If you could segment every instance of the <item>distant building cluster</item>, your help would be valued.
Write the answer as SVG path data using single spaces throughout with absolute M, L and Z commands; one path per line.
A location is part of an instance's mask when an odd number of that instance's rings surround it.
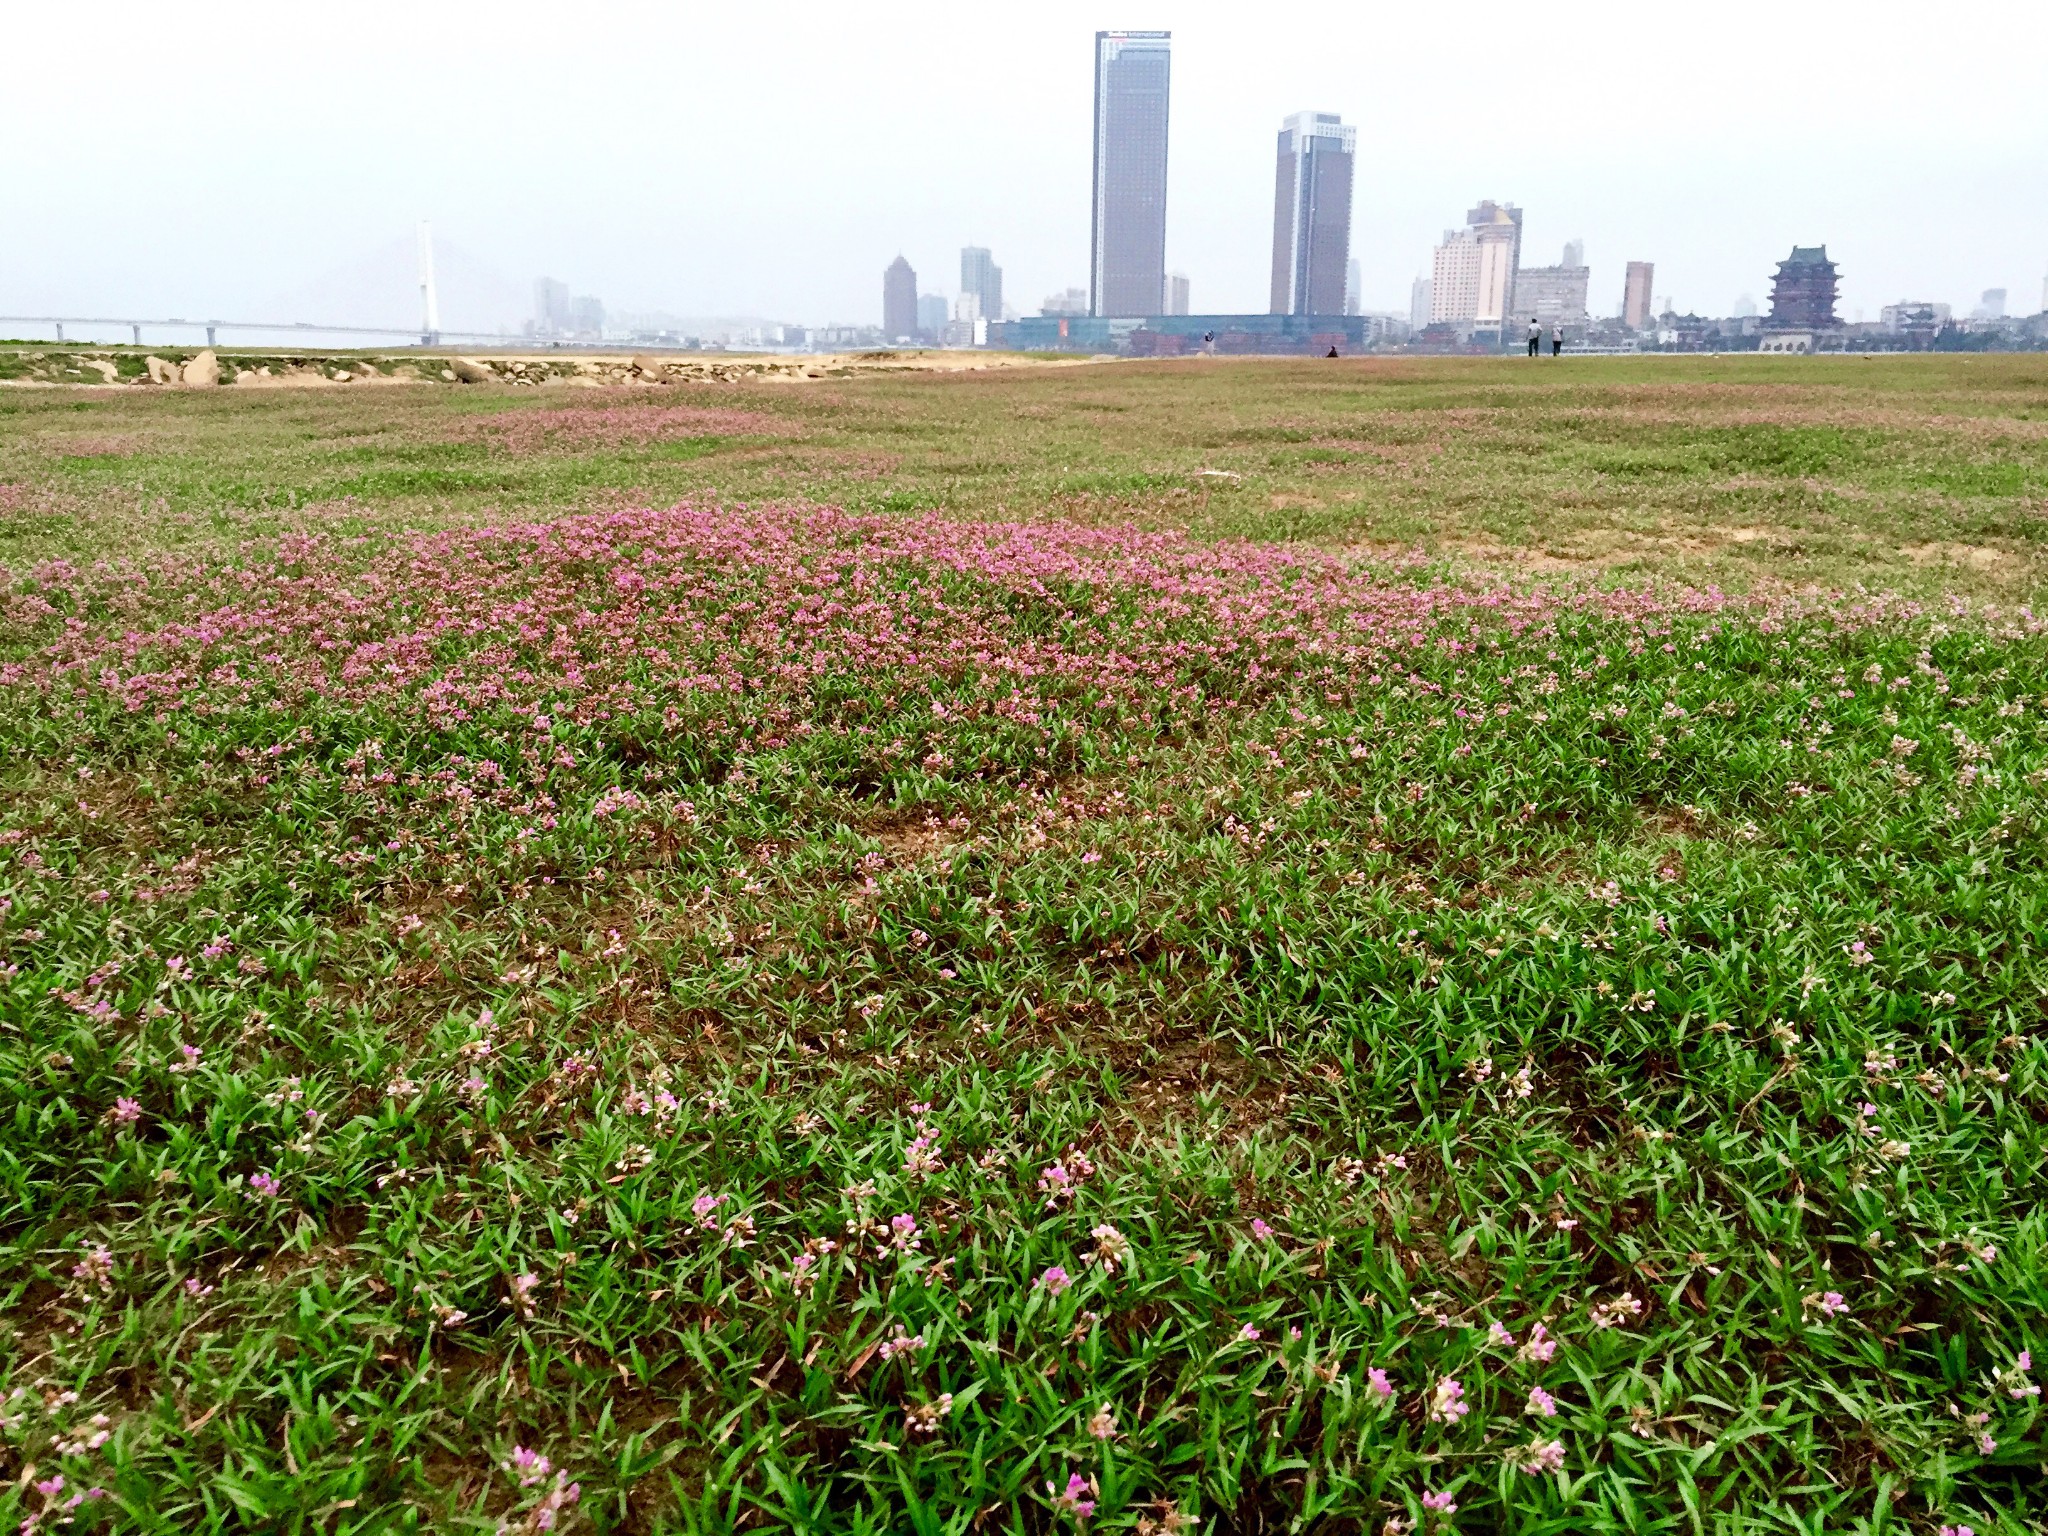
M 568 285 L 545 275 L 536 280 L 534 291 L 534 316 L 527 326 L 527 331 L 538 339 L 597 341 L 604 339 L 605 311 L 602 302 L 592 295 L 572 295 Z

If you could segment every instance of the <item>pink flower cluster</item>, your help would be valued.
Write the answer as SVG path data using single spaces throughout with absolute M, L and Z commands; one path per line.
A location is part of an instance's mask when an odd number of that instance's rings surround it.
M 727 508 L 685 503 L 665 509 L 603 512 L 370 541 L 311 534 L 285 540 L 269 557 L 214 564 L 170 553 L 79 568 L 63 560 L 0 576 L 1 630 L 45 641 L 27 660 L 0 665 L 0 682 L 54 708 L 102 703 L 156 719 L 332 704 L 443 726 L 481 718 L 534 731 L 630 716 L 744 732 L 769 749 L 818 729 L 859 735 L 861 710 L 842 703 L 847 679 L 885 679 L 897 699 L 932 698 L 934 721 L 970 720 L 1048 740 L 1062 730 L 1161 729 L 1258 702 L 1295 681 L 1351 690 L 1396 687 L 1427 659 L 1456 660 L 1497 639 L 1539 644 L 1582 620 L 1620 625 L 1617 645 L 1646 650 L 1685 615 L 1734 615 L 1774 624 L 1808 612 L 1856 625 L 1918 612 L 1875 600 L 1855 605 L 1729 597 L 1716 592 L 1529 591 L 1395 579 L 1406 572 L 1279 546 L 1055 523 L 970 523 L 937 516 L 863 517 L 812 505 Z M 605 813 L 633 804 L 613 795 Z

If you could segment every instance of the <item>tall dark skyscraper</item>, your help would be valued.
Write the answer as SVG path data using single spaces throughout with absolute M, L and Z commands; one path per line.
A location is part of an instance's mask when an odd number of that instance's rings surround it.
M 1341 315 L 1345 308 L 1356 131 L 1334 114 L 1305 112 L 1290 117 L 1279 132 L 1270 312 L 1277 314 Z
M 915 273 L 905 258 L 900 255 L 884 270 L 883 329 L 885 338 L 891 341 L 913 337 L 919 332 L 917 282 Z
M 1098 32 L 1095 37 L 1095 94 L 1091 288 L 1091 312 L 1098 316 L 1123 317 L 1157 315 L 1164 304 L 1170 32 Z

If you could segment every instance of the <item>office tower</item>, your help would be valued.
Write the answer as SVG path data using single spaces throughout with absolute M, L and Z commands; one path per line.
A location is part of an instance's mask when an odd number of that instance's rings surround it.
M 1561 264 L 1568 268 L 1584 266 L 1584 240 L 1574 240 L 1566 243 Z
M 1433 295 L 1432 279 L 1418 275 L 1412 282 L 1409 318 L 1411 329 L 1418 332 L 1431 323 Z
M 920 295 L 917 301 L 917 331 L 936 340 L 941 336 L 950 318 L 951 305 L 943 295 Z
M 1173 273 L 1168 277 L 1167 298 L 1165 313 L 1169 315 L 1186 315 L 1190 313 L 1190 280 L 1185 273 Z
M 910 339 L 919 331 L 916 273 L 901 254 L 885 269 L 883 299 L 883 331 L 886 340 L 893 341 Z
M 1972 318 L 1987 319 L 2000 319 L 2005 318 L 2008 292 L 2005 288 L 1995 288 L 1983 291 L 1979 307 L 1973 312 Z
M 1000 320 L 1003 314 L 1001 269 L 993 262 L 991 253 L 987 248 L 968 247 L 961 250 L 961 291 L 975 295 L 979 303 L 978 319 Z
M 1444 242 L 1436 250 L 1433 261 L 1430 322 L 1453 325 L 1462 337 L 1486 332 L 1500 338 L 1514 321 L 1514 284 L 1518 267 L 1522 214 L 1519 209 L 1487 200 L 1469 211 L 1465 228 L 1446 231 Z
M 594 296 L 580 295 L 570 299 L 566 330 L 576 335 L 594 339 L 601 337 L 604 325 L 604 307 L 600 299 Z
M 1653 293 L 1654 264 L 1646 261 L 1629 261 L 1626 268 L 1625 288 L 1622 315 L 1623 323 L 1628 329 L 1640 331 L 1649 328 L 1653 314 Z
M 566 284 L 549 277 L 541 277 L 534 283 L 534 302 L 536 330 L 543 334 L 559 332 L 568 329 L 570 302 L 570 292 Z
M 1093 199 L 1091 230 L 1091 312 L 1098 316 L 1145 316 L 1157 313 L 1163 300 L 1170 59 L 1170 32 L 1098 32 L 1095 36 Z
M 1587 304 L 1589 272 L 1581 260 L 1583 244 L 1574 241 L 1565 245 L 1563 263 L 1554 267 L 1523 267 L 1516 273 L 1514 320 L 1522 325 L 1533 319 L 1547 331 L 1556 326 L 1579 332 L 1588 322 Z
M 1057 294 L 1050 295 L 1043 301 L 1040 312 L 1041 316 L 1086 316 L 1089 312 L 1089 296 L 1087 288 L 1071 287 Z
M 1841 324 L 1834 313 L 1837 296 L 1838 266 L 1827 258 L 1824 246 L 1807 248 L 1794 247 L 1790 257 L 1779 264 L 1774 279 L 1769 322 L 1772 327 L 1804 330 L 1831 327 Z
M 1754 318 L 1757 314 L 1757 308 L 1754 296 L 1748 293 L 1739 295 L 1732 313 L 1735 318 Z
M 1344 308 L 1344 313 L 1348 315 L 1360 315 L 1362 308 L 1362 268 L 1359 259 L 1353 258 L 1347 262 Z
M 1270 312 L 1277 314 L 1343 314 L 1357 129 L 1342 124 L 1336 114 L 1303 112 L 1288 118 L 1279 132 L 1276 183 Z

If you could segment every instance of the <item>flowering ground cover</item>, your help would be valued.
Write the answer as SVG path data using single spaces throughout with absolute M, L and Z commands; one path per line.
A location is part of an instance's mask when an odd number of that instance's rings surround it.
M 8 546 L 0 634 L 1 1516 L 32 1530 L 1661 1530 L 2039 1530 L 2048 1278 L 2042 1248 L 2048 665 L 2040 619 L 2019 599 L 1480 574 L 1430 558 L 1183 532 L 1170 501 L 1025 517 L 718 495 L 571 497 L 577 476 L 648 474 L 664 438 L 542 425 L 473 464 L 533 476 L 531 506 L 184 502 L 131 541 L 61 548 L 122 515 L 18 437 L 1 460 L 38 514 Z M 807 419 L 796 453 L 902 422 L 895 384 Z M 235 418 L 124 400 L 92 438 L 228 432 Z M 367 436 L 366 477 L 468 429 L 438 418 Z

